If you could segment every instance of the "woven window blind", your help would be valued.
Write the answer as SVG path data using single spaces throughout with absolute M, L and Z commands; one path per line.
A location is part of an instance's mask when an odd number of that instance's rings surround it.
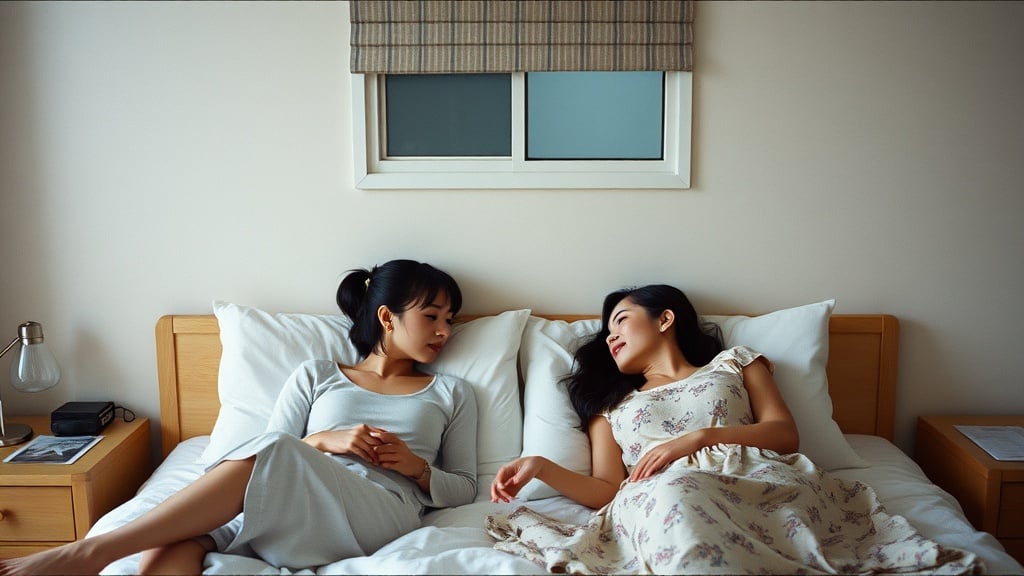
M 531 71 L 692 71 L 693 1 L 686 0 L 351 0 L 351 72 L 356 73 L 501 73 Z

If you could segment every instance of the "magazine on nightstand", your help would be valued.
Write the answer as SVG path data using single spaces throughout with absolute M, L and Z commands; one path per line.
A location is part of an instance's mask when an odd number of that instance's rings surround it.
M 955 425 L 955 428 L 997 460 L 1004 461 L 1024 461 L 1024 427 L 1019 426 L 965 425 Z
M 64 464 L 71 464 L 77 460 L 104 437 L 102 436 L 66 436 L 62 437 L 43 435 L 39 435 L 3 460 L 6 463 Z

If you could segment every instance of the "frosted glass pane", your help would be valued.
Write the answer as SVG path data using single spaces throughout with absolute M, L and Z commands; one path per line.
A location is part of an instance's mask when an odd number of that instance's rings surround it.
M 389 156 L 511 156 L 511 74 L 458 74 L 454 75 L 390 75 L 385 78 L 386 102 L 386 149 Z
M 538 72 L 526 74 L 527 104 L 527 158 L 536 160 L 553 159 L 662 159 L 664 73 L 642 71 L 638 72 Z

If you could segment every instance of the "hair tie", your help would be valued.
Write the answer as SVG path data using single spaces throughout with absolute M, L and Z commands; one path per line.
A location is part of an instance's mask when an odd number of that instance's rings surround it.
M 366 289 L 368 289 L 370 285 L 371 279 L 369 276 L 365 281 L 364 284 Z

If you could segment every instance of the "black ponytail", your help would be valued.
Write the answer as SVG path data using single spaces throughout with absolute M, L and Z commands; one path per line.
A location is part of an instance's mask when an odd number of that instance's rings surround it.
M 350 270 L 339 286 L 336 298 L 337 304 L 342 312 L 351 318 L 355 318 L 359 312 L 363 307 L 368 289 L 368 284 L 371 277 L 371 271 L 364 269 Z

